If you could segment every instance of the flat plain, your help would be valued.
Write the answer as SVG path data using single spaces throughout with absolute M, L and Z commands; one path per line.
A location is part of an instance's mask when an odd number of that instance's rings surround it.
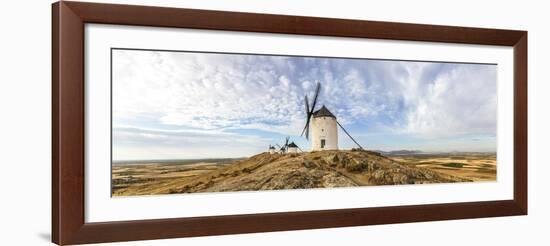
M 213 171 L 230 164 L 238 159 L 206 159 L 202 160 L 165 161 L 140 161 L 120 163 L 112 165 L 112 196 L 140 195 L 148 195 L 155 194 L 170 193 L 171 185 L 174 181 L 179 181 L 192 179 L 199 175 Z
M 408 166 L 426 168 L 442 173 L 475 181 L 496 181 L 497 168 L 496 157 L 496 153 L 442 153 L 440 154 L 421 154 L 401 155 L 391 156 L 391 158 Z
M 274 154 L 264 153 L 245 159 L 216 159 L 169 161 L 139 161 L 114 164 L 112 168 L 112 196 L 127 196 L 184 193 L 292 189 L 302 189 L 383 185 L 464 182 L 496 181 L 496 155 L 492 153 L 464 153 L 418 154 L 399 155 L 386 157 L 376 152 L 366 151 L 321 151 L 295 154 Z

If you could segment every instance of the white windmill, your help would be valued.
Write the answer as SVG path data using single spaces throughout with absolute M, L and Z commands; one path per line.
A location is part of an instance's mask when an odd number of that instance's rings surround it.
M 270 145 L 269 146 L 269 153 L 271 154 L 275 154 L 276 152 L 276 150 L 274 146 Z
M 312 136 L 311 141 L 312 147 L 312 151 L 327 150 L 338 150 L 338 126 L 342 129 L 351 140 L 361 149 L 363 149 L 361 145 L 353 138 L 337 120 L 337 118 L 323 105 L 319 110 L 315 111 L 315 108 L 321 87 L 320 83 L 318 81 L 311 108 L 309 106 L 309 101 L 307 95 L 305 97 L 306 123 L 301 135 L 305 133 L 306 139 L 309 139 L 309 133 L 310 121 L 311 123 L 311 128 Z
M 287 137 L 286 136 L 285 142 L 282 147 L 278 144 L 275 145 L 278 146 L 280 148 L 279 153 L 283 154 L 287 152 L 289 143 L 289 139 L 291 138 Z
M 284 146 L 281 146 L 277 144 L 275 145 L 278 146 L 280 148 L 279 153 L 283 154 L 288 153 L 298 153 L 298 151 L 304 152 L 293 142 L 290 142 L 289 144 L 290 137 L 286 137 L 285 142 L 283 145 Z
M 288 144 L 287 151 L 287 153 L 298 153 L 299 148 L 294 142 L 290 142 L 292 143 Z

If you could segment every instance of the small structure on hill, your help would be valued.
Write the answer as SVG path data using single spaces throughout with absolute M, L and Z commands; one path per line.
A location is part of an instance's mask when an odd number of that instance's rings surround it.
M 277 144 L 275 145 L 280 148 L 279 152 L 280 154 L 284 154 L 287 153 L 289 143 L 289 139 L 291 138 L 287 137 L 286 136 L 285 143 L 284 142 L 283 146 L 281 146 Z
M 289 145 L 288 143 L 287 153 L 298 153 L 298 151 L 299 147 L 293 142 L 292 141 Z
M 282 146 L 278 144 L 275 145 L 279 148 L 279 149 L 278 153 L 282 154 L 291 153 L 298 153 L 298 151 L 303 152 L 298 146 L 295 142 L 293 142 L 289 143 L 290 137 L 286 137 L 284 144 Z
M 270 154 L 275 154 L 276 152 L 276 150 L 274 146 L 270 145 L 269 146 L 269 150 L 268 150 Z

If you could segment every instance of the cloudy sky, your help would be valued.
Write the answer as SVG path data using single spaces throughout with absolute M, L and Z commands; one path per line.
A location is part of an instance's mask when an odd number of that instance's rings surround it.
M 287 135 L 304 150 L 310 149 L 309 144 L 300 134 L 305 122 L 304 95 L 313 96 L 316 80 L 322 85 L 317 108 L 324 105 L 336 115 L 339 122 L 367 149 L 381 150 L 466 151 L 496 151 L 496 110 L 497 106 L 496 85 L 496 65 L 398 61 L 229 54 L 128 50 L 114 49 L 112 53 L 113 160 L 243 157 L 266 151 L 269 144 L 281 144 Z M 356 147 L 341 131 L 339 142 L 340 148 Z

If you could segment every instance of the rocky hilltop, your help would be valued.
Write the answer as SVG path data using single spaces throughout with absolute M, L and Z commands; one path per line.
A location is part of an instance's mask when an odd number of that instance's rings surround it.
M 411 184 L 461 182 L 471 181 L 466 179 L 456 177 L 440 173 L 427 169 L 403 165 L 376 152 L 361 150 L 337 151 L 323 151 L 292 154 L 276 154 L 262 153 L 209 172 L 197 176 L 191 179 L 171 184 L 168 193 L 210 192 L 223 191 L 277 190 L 282 189 L 300 189 L 380 185 Z

